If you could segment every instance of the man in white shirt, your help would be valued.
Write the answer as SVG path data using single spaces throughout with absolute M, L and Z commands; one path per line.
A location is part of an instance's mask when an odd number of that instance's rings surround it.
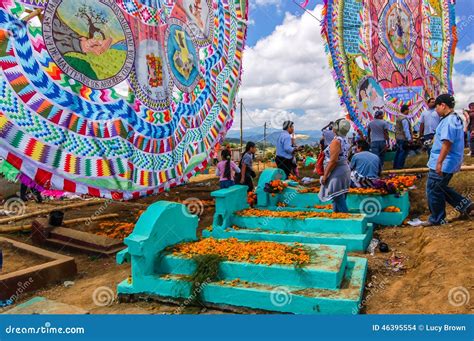
M 427 149 L 428 156 L 430 156 L 433 140 L 435 133 L 440 121 L 440 117 L 435 110 L 435 98 L 430 98 L 427 103 L 428 109 L 422 113 L 420 121 L 421 125 L 420 126 L 420 135 L 422 138 L 422 140 Z

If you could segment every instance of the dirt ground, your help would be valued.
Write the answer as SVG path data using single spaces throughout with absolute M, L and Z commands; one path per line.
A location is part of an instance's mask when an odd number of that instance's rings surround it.
M 450 209 L 448 215 L 453 221 L 446 225 L 434 228 L 426 228 L 405 226 L 393 228 L 377 228 L 374 234 L 390 247 L 390 253 L 382 253 L 377 250 L 374 256 L 367 254 L 353 254 L 359 256 L 366 257 L 369 261 L 369 270 L 361 313 L 374 314 L 474 314 L 474 303 L 470 296 L 474 295 L 474 266 L 472 260 L 472 251 L 474 247 L 474 221 L 456 221 L 457 214 Z M 72 286 L 66 288 L 62 283 L 21 297 L 20 304 L 34 296 L 41 296 L 83 308 L 93 314 L 171 314 L 179 311 L 176 306 L 154 302 L 120 303 L 114 301 L 111 305 L 103 307 L 94 302 L 94 295 L 101 291 L 113 296 L 117 284 L 127 278 L 130 273 L 130 265 L 116 265 L 115 258 L 100 258 L 62 251 L 60 253 L 75 256 L 78 269 L 78 274 Z M 114 213 L 120 214 L 120 218 L 114 218 L 118 222 L 134 222 L 140 211 L 150 204 L 158 200 L 181 201 L 190 198 L 197 198 L 201 200 L 212 200 L 210 193 L 218 188 L 218 181 L 211 175 L 203 175 L 194 179 L 191 183 L 154 197 L 145 198 L 132 202 L 119 203 L 113 202 L 101 208 L 101 214 Z M 426 180 L 423 176 L 417 185 L 417 189 L 411 192 L 412 208 L 410 218 L 426 219 L 428 214 L 424 189 Z M 457 174 L 451 185 L 470 198 L 474 190 L 474 178 L 472 172 Z M 98 210 L 99 205 L 66 211 L 65 219 L 71 219 L 93 215 Z M 205 204 L 199 223 L 200 230 L 212 224 L 213 206 Z M 223 312 L 198 308 L 188 307 L 180 313 L 190 313 L 219 314 Z M 386 262 L 393 256 L 398 256 L 403 267 L 398 271 L 394 271 Z M 30 234 L 25 232 L 3 236 L 30 243 Z M 55 203 L 37 204 L 29 201 L 27 212 L 59 204 Z M 75 226 L 77 230 L 97 231 L 97 222 L 87 226 L 83 224 Z M 419 162 L 424 163 L 420 160 L 411 160 L 413 168 Z M 22 224 L 26 226 L 32 221 L 27 220 Z
M 0 242 L 0 248 L 3 254 L 3 266 L 0 272 L 0 275 L 4 275 L 13 272 L 45 263 L 49 260 L 40 256 L 28 253 L 29 252 L 20 251 L 15 248 L 9 243 Z

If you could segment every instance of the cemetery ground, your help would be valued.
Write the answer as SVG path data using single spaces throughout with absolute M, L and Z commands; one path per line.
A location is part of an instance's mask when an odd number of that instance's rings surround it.
M 390 252 L 382 253 L 377 249 L 374 254 L 351 254 L 368 258 L 369 266 L 361 313 L 375 314 L 474 314 L 474 298 L 470 299 L 467 304 L 459 305 L 449 299 L 450 291 L 460 287 L 465 288 L 472 294 L 474 290 L 474 266 L 472 260 L 472 251 L 474 247 L 474 221 L 456 221 L 457 214 L 449 207 L 448 216 L 451 220 L 448 224 L 438 227 L 412 227 L 406 224 L 400 227 L 377 227 L 373 235 L 389 246 Z M 155 301 L 128 303 L 120 303 L 116 300 L 105 306 L 99 305 L 93 299 L 94 292 L 99 288 L 108 288 L 115 293 L 117 284 L 130 275 L 130 265 L 116 265 L 115 257 L 95 257 L 60 249 L 61 254 L 73 256 L 76 260 L 78 272 L 73 285 L 65 287 L 63 283 L 48 286 L 44 289 L 22 295 L 17 303 L 22 303 L 37 295 L 82 308 L 93 314 L 171 314 L 175 313 L 196 314 L 219 314 L 227 312 L 191 306 L 180 307 Z M 158 195 L 130 202 L 116 202 L 104 201 L 96 205 L 67 210 L 65 214 L 65 220 L 91 217 L 98 214 L 118 214 L 114 218 L 104 221 L 82 222 L 69 227 L 79 230 L 98 233 L 105 231 L 99 224 L 132 226 L 141 212 L 150 204 L 158 200 L 179 201 L 194 198 L 201 200 L 202 204 L 199 226 L 200 231 L 212 223 L 214 209 L 210 193 L 218 188 L 218 183 L 214 176 L 200 175 L 187 184 Z M 425 192 L 426 174 L 417 182 L 417 189 L 410 192 L 411 209 L 410 218 L 428 219 L 428 212 Z M 455 175 L 451 185 L 467 196 L 474 198 L 474 179 L 472 171 Z M 30 201 L 27 205 L 26 213 L 53 207 L 58 209 L 71 201 L 50 202 L 39 204 Z M 0 236 L 31 244 L 30 232 L 24 231 Z M 423 155 L 408 160 L 409 167 L 422 167 L 426 161 Z M 27 229 L 34 218 L 14 223 Z M 35 263 L 34 259 L 25 258 L 16 266 L 26 266 L 28 262 Z M 302 175 L 311 175 L 311 169 L 304 169 Z M 467 156 L 466 165 L 474 164 L 473 160 Z M 57 248 L 45 248 L 58 253 Z M 398 266 L 392 266 L 395 258 Z

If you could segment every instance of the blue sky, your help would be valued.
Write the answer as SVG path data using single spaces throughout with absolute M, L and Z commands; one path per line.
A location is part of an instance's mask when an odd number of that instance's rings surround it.
M 244 117 L 244 126 L 248 128 L 263 126 L 263 122 L 270 122 L 278 124 L 281 120 L 292 119 L 305 129 L 318 129 L 331 119 L 339 117 L 343 114 L 339 104 L 339 100 L 330 73 L 320 34 L 320 26 L 316 18 L 321 18 L 321 8 L 322 0 L 310 0 L 306 13 L 298 4 L 304 0 L 283 0 L 250 0 L 248 37 L 246 53 L 244 53 L 242 89 L 240 95 L 244 100 L 246 111 Z M 474 100 L 474 0 L 457 0 L 456 11 L 459 33 L 459 41 L 453 81 L 459 104 Z
M 247 42 L 248 46 L 254 46 L 258 40 L 272 33 L 276 26 L 282 23 L 286 12 L 299 16 L 305 12 L 297 5 L 304 0 L 296 0 L 296 3 L 292 0 L 250 0 L 250 17 L 253 23 L 248 30 L 248 38 Z M 456 9 L 456 15 L 459 19 L 463 18 L 469 20 L 469 16 L 474 14 L 474 0 L 457 0 Z M 459 48 L 464 49 L 474 41 L 474 21 L 471 26 L 470 32 L 462 32 L 459 43 Z M 322 4 L 323 0 L 310 0 L 307 8 L 313 9 L 318 4 Z

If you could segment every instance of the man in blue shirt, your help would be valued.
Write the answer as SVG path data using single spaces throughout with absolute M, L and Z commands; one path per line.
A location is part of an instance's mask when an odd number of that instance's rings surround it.
M 389 145 L 389 125 L 384 119 L 384 111 L 377 111 L 374 116 L 376 118 L 368 124 L 368 141 L 370 144 L 370 151 L 379 157 L 382 168 L 383 167 L 385 156 L 386 151 Z
M 382 170 L 380 159 L 377 155 L 369 151 L 369 145 L 365 140 L 361 140 L 357 142 L 357 153 L 352 157 L 350 167 L 352 172 L 351 175 L 351 179 L 354 187 L 371 187 L 372 183 L 371 179 L 372 180 L 379 178 Z
M 351 161 L 351 170 L 356 171 L 360 175 L 367 178 L 374 179 L 379 178 L 381 171 L 381 165 L 379 157 L 373 153 L 369 152 L 369 145 L 366 141 L 362 140 L 357 142 L 357 153 L 353 157 Z
M 445 208 L 447 202 L 457 210 L 465 217 L 470 215 L 474 207 L 469 199 L 462 196 L 449 186 L 449 183 L 455 173 L 459 171 L 463 162 L 464 148 L 464 127 L 462 119 L 454 112 L 455 100 L 453 96 L 448 94 L 444 94 L 439 96 L 436 100 L 436 111 L 441 118 L 440 124 L 438 126 L 435 133 L 434 142 L 428 163 L 430 169 L 427 182 L 427 193 L 428 203 L 431 215 L 425 226 L 438 225 L 446 223 L 446 213 Z
M 428 110 L 426 110 L 422 113 L 420 121 L 420 135 L 424 144 L 425 144 L 427 150 L 428 156 L 430 156 L 433 140 L 437 126 L 439 126 L 440 118 L 435 109 L 435 98 L 430 98 L 427 103 L 428 107 Z
M 276 147 L 276 163 L 278 168 L 283 170 L 287 177 L 292 173 L 294 167 L 293 160 L 294 154 L 297 149 L 293 147 L 292 140 L 292 135 L 294 132 L 294 123 L 290 121 L 285 121 L 283 125 L 283 130 L 277 140 Z

